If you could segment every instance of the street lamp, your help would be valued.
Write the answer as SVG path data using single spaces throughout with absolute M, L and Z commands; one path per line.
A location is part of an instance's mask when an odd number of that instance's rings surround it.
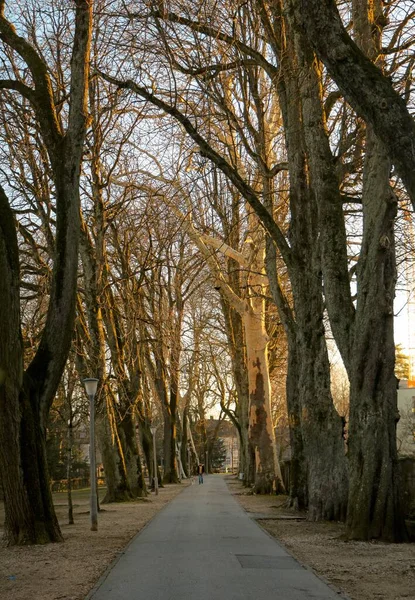
M 90 481 L 91 485 L 90 502 L 91 531 L 98 531 L 97 506 L 96 474 L 95 447 L 95 410 L 94 399 L 97 389 L 98 379 L 94 378 L 85 378 L 83 381 L 90 404 L 90 444 L 89 448 L 90 468 Z
M 156 440 L 155 435 L 157 428 L 156 426 L 150 426 L 150 430 L 153 437 L 153 447 L 154 469 L 154 476 L 155 494 L 158 495 L 158 479 L 157 468 L 156 447 Z

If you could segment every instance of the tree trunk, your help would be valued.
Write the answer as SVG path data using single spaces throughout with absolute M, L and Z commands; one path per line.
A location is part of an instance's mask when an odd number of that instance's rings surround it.
M 299 387 L 299 375 L 300 371 L 299 350 L 297 339 L 297 327 L 292 310 L 279 284 L 277 270 L 277 257 L 275 245 L 267 235 L 266 242 L 266 258 L 265 262 L 266 270 L 269 281 L 271 294 L 276 305 L 287 337 L 288 347 L 286 390 L 286 396 L 290 441 L 291 459 L 290 457 L 289 505 L 297 510 L 305 510 L 308 505 L 307 470 L 301 426 L 300 392 Z
M 298 69 L 295 59 L 293 40 L 290 35 L 281 64 L 282 76 L 277 85 L 284 125 L 290 176 L 290 203 L 291 213 L 290 236 L 292 255 L 288 267 L 292 288 L 295 320 L 289 312 L 281 295 L 273 294 L 280 312 L 289 343 L 289 373 L 287 379 L 287 401 L 290 418 L 290 430 L 292 457 L 292 474 L 290 501 L 301 508 L 309 507 L 309 518 L 313 520 L 340 519 L 345 517 L 347 498 L 347 474 L 342 422 L 333 405 L 330 388 L 330 366 L 328 360 L 323 320 L 324 311 L 317 212 L 317 206 L 310 186 L 306 154 L 299 83 L 297 79 Z M 298 382 L 294 380 L 297 372 Z
M 276 454 L 275 436 L 272 422 L 270 396 L 270 385 L 267 352 L 267 345 L 268 341 L 263 318 L 263 313 L 248 308 L 243 316 L 243 320 L 247 345 L 247 358 L 249 389 L 249 437 L 255 458 L 255 479 L 254 488 L 257 493 L 267 494 L 283 489 L 282 477 L 280 472 Z M 263 298 L 253 299 L 253 303 L 263 303 Z
M 131 413 L 128 410 L 119 426 L 122 431 L 122 445 L 124 452 L 124 459 L 127 476 L 128 486 L 131 491 L 133 498 L 147 496 L 147 491 L 144 479 L 140 455 L 136 438 L 135 423 Z
M 289 424 L 291 454 L 290 471 L 289 505 L 297 510 L 306 510 L 308 503 L 307 466 L 304 451 L 301 423 L 299 380 L 300 366 L 296 335 L 292 333 L 288 332 L 288 362 L 286 386 L 287 407 Z
M 364 219 L 362 244 L 357 271 L 357 310 L 352 305 L 347 266 L 346 241 L 340 194 L 325 126 L 320 94 L 320 73 L 302 33 L 301 27 L 296 27 L 298 50 L 303 69 L 300 73 L 304 124 L 310 160 L 310 176 L 318 200 L 322 250 L 322 261 L 327 305 L 333 332 L 348 372 L 350 383 L 349 457 L 350 471 L 350 482 L 347 523 L 347 536 L 353 539 L 368 539 L 372 537 L 400 541 L 406 535 L 397 495 L 396 446 L 395 430 L 396 410 L 396 381 L 394 377 L 393 320 L 393 301 L 396 276 L 393 233 L 393 223 L 396 210 L 396 201 L 389 188 L 390 167 L 384 150 L 369 130 L 367 137 L 362 199 Z
M 183 413 L 182 428 L 182 432 L 181 449 L 180 447 L 181 455 L 181 460 L 182 464 L 186 477 L 190 477 L 191 475 L 190 469 L 189 452 L 188 424 L 188 405 L 186 405 Z
M 390 300 L 383 304 L 383 310 L 390 310 L 388 321 L 379 318 L 379 300 L 372 297 L 367 307 L 373 306 L 372 318 L 357 319 L 357 324 L 362 326 L 364 334 L 355 346 L 356 356 L 352 364 L 352 380 L 350 390 L 351 403 L 349 433 L 350 490 L 347 523 L 347 535 L 349 539 L 368 540 L 373 538 L 391 542 L 402 542 L 408 540 L 399 492 L 400 490 L 399 469 L 396 442 L 396 424 L 398 420 L 396 380 L 394 373 L 394 357 L 393 314 Z M 384 289 L 379 292 L 384 294 Z
M 163 483 L 179 483 L 178 474 L 178 469 L 176 455 L 176 424 L 175 415 L 172 415 L 171 412 L 164 407 L 163 409 L 164 421 L 164 464 Z
M 122 502 L 132 500 L 133 496 L 128 481 L 126 467 L 123 456 L 120 437 L 113 419 L 108 420 L 107 415 L 99 417 L 97 429 L 100 449 L 104 466 L 107 490 L 102 503 Z
M 20 464 L 24 477 L 24 483 L 30 508 L 31 533 L 27 532 L 27 538 L 13 543 L 42 543 L 62 541 L 62 537 L 54 509 L 52 497 L 50 490 L 50 481 L 47 464 L 45 428 L 41 423 L 38 409 L 39 399 L 32 392 L 29 397 L 24 390 L 21 394 L 21 412 L 20 435 L 23 442 L 20 449 Z
M 347 534 L 350 539 L 368 539 L 375 538 L 393 542 L 406 541 L 407 535 L 399 493 L 399 471 L 396 438 L 396 424 L 398 420 L 396 378 L 394 373 L 395 355 L 393 328 L 393 302 L 396 278 L 395 251 L 393 227 L 397 209 L 397 200 L 389 186 L 390 163 L 383 146 L 368 127 L 366 146 L 366 158 L 363 194 L 364 214 L 364 234 L 362 250 L 357 273 L 358 279 L 357 304 L 350 375 L 350 412 L 349 435 L 350 489 Z
M 52 503 L 45 451 L 45 442 L 39 420 L 40 416 L 38 407 L 34 416 L 28 397 L 22 392 L 23 372 L 23 348 L 20 327 L 20 307 L 19 288 L 20 284 L 18 244 L 12 211 L 4 191 L 0 187 L 0 276 L 2 283 L 0 287 L 0 477 L 4 494 L 5 510 L 5 537 L 8 545 L 40 543 L 62 540 Z
M 240 314 L 235 310 L 221 297 L 222 311 L 224 315 L 228 345 L 232 363 L 232 369 L 237 395 L 237 403 L 235 411 L 238 422 L 238 431 L 240 443 L 240 471 L 244 476 L 244 484 L 248 486 L 254 483 L 255 478 L 254 474 L 255 470 L 252 454 L 249 450 L 249 439 L 248 435 L 249 419 L 249 393 L 248 372 L 246 360 L 246 346 L 244 336 L 242 318 Z M 231 264 L 230 273 L 230 277 L 237 272 L 238 265 L 233 261 L 229 261 Z M 232 287 L 237 292 L 239 283 L 231 280 Z
M 249 487 L 255 482 L 255 470 L 254 457 L 252 452 L 250 452 L 250 444 L 248 432 L 249 422 L 249 415 L 248 411 L 249 403 L 249 388 L 247 395 L 239 396 L 239 404 L 238 408 L 240 428 L 238 428 L 240 460 L 239 470 L 243 475 L 243 484 Z
M 307 468 L 308 519 L 313 521 L 324 520 L 342 520 L 346 518 L 348 488 L 348 475 L 346 465 L 345 446 L 343 436 L 343 423 L 333 404 L 330 386 L 330 371 L 323 320 L 323 303 L 320 281 L 314 268 L 311 272 L 313 279 L 307 283 L 300 302 L 296 302 L 299 381 L 298 386 L 299 391 L 302 435 Z M 303 284 L 307 277 L 303 272 L 301 279 Z
M 48 414 L 63 372 L 72 341 L 76 297 L 79 230 L 79 181 L 87 113 L 86 100 L 92 20 L 92 3 L 79 0 L 76 8 L 75 31 L 71 64 L 71 101 L 69 110 L 67 131 L 63 136 L 55 111 L 54 100 L 47 67 L 36 52 L 15 30 L 5 18 L 3 9 L 0 14 L 0 37 L 7 46 L 14 49 L 26 63 L 31 73 L 34 87 L 31 91 L 36 100 L 34 108 L 49 155 L 56 192 L 56 234 L 52 281 L 47 315 L 38 349 L 22 381 L 22 364 L 20 318 L 15 302 L 18 298 L 18 256 L 13 223 L 6 208 L 6 222 L 1 231 L 0 243 L 13 243 L 5 255 L 3 246 L 1 270 L 9 287 L 5 292 L 10 298 L 6 304 L 12 309 L 10 315 L 0 313 L 1 330 L 5 329 L 5 340 L 12 333 L 8 347 L 2 346 L 0 370 L 5 372 L 5 380 L 0 389 L 4 401 L 0 402 L 0 427 L 3 438 L 0 445 L 7 449 L 7 455 L 0 453 L 0 473 L 4 483 L 6 511 L 5 535 L 10 544 L 37 543 L 61 541 L 62 537 L 54 510 L 50 489 L 46 455 L 45 432 Z M 6 196 L 1 192 L 1 208 L 5 210 Z M 15 363 L 11 369 L 10 358 Z M 16 481 L 11 484 L 10 475 Z
M 376 136 L 373 128 L 369 124 L 366 135 L 362 198 L 363 212 L 363 241 L 357 271 L 357 301 L 350 369 L 350 398 L 349 457 L 351 469 L 349 509 L 347 523 L 347 536 L 352 539 L 369 539 L 374 538 L 398 542 L 406 540 L 407 535 L 399 493 L 400 488 L 396 438 L 396 424 L 398 420 L 396 378 L 394 373 L 395 351 L 393 328 L 393 302 L 396 280 L 396 265 L 394 235 L 394 222 L 397 210 L 397 200 L 390 187 L 389 178 L 391 164 L 383 144 Z M 382 40 L 382 25 L 383 10 L 381 1 L 375 0 L 370 8 L 366 3 L 353 1 L 353 17 L 356 40 L 364 53 L 375 60 L 379 56 Z

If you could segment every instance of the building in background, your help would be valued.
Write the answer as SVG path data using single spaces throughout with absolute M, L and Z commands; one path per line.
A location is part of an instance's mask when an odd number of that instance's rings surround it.
M 216 437 L 221 447 L 220 450 L 220 460 L 213 465 L 215 470 L 227 472 L 237 472 L 239 465 L 239 440 L 237 430 L 233 423 L 227 420 L 218 420 L 211 417 L 206 421 L 206 427 L 207 435 L 210 440 L 210 447 L 213 438 Z

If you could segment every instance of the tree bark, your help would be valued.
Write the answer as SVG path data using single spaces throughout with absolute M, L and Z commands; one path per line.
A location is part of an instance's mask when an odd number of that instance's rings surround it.
M 140 454 L 136 437 L 135 422 L 133 416 L 132 411 L 127 411 L 122 420 L 119 426 L 123 434 L 122 439 L 123 453 L 128 483 L 128 487 L 131 492 L 133 498 L 142 497 L 147 496 L 147 492 L 143 472 Z
M 357 306 L 353 307 L 348 279 L 345 230 L 341 198 L 326 131 L 320 91 L 320 75 L 318 66 L 301 31 L 294 20 L 299 60 L 301 66 L 300 75 L 304 125 L 310 161 L 310 178 L 318 200 L 322 251 L 322 264 L 327 305 L 333 332 L 350 378 L 349 466 L 350 482 L 347 522 L 347 536 L 352 539 L 368 539 L 375 537 L 387 540 L 403 541 L 405 530 L 397 493 L 396 444 L 395 430 L 396 410 L 396 381 L 394 377 L 393 312 L 394 289 L 396 277 L 393 232 L 393 223 L 396 212 L 396 201 L 389 187 L 389 165 L 385 150 L 369 128 L 367 135 L 362 198 L 364 223 L 362 244 L 357 271 Z
M 380 539 L 391 542 L 401 542 L 407 539 L 406 529 L 399 491 L 399 470 L 396 437 L 396 424 L 398 420 L 396 378 L 394 373 L 395 351 L 393 328 L 393 300 L 395 292 L 396 272 L 394 234 L 394 221 L 397 210 L 397 201 L 389 185 L 389 160 L 383 145 L 375 136 L 369 126 L 366 141 L 366 160 L 363 193 L 364 217 L 364 237 L 358 269 L 358 296 L 354 332 L 352 357 L 350 367 L 350 413 L 349 436 L 350 488 L 347 534 L 350 539 Z
M 106 484 L 106 493 L 101 503 L 109 503 L 118 501 L 119 495 L 118 491 L 120 488 L 120 472 L 118 466 L 119 457 L 114 446 L 110 423 L 105 413 L 97 417 L 97 433 L 98 445 L 100 450 L 104 468 Z M 123 496 L 120 500 L 125 499 Z
M 296 510 L 306 510 L 308 506 L 308 491 L 307 466 L 306 458 L 304 454 L 304 447 L 301 423 L 300 392 L 299 391 L 299 374 L 301 370 L 299 362 L 299 354 L 296 336 L 288 332 L 288 358 L 286 388 L 288 418 L 289 422 L 290 444 L 291 454 L 290 467 L 289 505 Z
M 397 200 L 389 183 L 390 161 L 384 145 L 372 126 L 368 124 L 366 137 L 362 200 L 364 218 L 362 247 L 357 270 L 357 302 L 352 355 L 350 369 L 350 390 L 349 459 L 351 468 L 350 491 L 350 501 L 347 522 L 348 536 L 353 539 L 369 539 L 374 538 L 395 542 L 406 541 L 407 535 L 399 491 L 399 470 L 396 437 L 396 424 L 399 418 L 397 406 L 397 390 L 395 372 L 395 348 L 393 330 L 393 302 L 396 280 L 396 264 L 394 234 L 394 223 L 397 211 Z M 375 60 L 379 53 L 382 36 L 382 26 L 374 27 L 374 22 L 382 23 L 383 12 L 381 1 L 374 0 L 369 14 L 369 4 L 353 1 L 353 19 L 357 44 L 368 57 Z
M 288 32 L 281 62 L 282 76 L 277 85 L 285 132 L 290 179 L 290 201 L 291 217 L 290 236 L 292 255 L 288 268 L 292 288 L 295 323 L 280 299 L 276 298 L 289 342 L 289 351 L 295 354 L 289 358 L 289 375 L 287 379 L 287 399 L 291 430 L 293 474 L 294 479 L 292 492 L 299 494 L 291 499 L 294 504 L 306 502 L 309 509 L 308 518 L 315 520 L 345 519 L 347 496 L 347 474 L 342 422 L 333 405 L 330 387 L 330 370 L 325 337 L 323 291 L 320 258 L 320 247 L 318 231 L 317 206 L 309 180 L 299 82 L 293 40 Z M 298 381 L 293 381 L 293 368 L 298 369 Z M 301 432 L 292 430 L 301 426 Z
M 0 453 L 0 470 L 5 479 L 6 534 L 9 544 L 45 543 L 51 541 L 61 541 L 62 537 L 52 503 L 46 457 L 45 431 L 48 413 L 60 381 L 71 345 L 75 313 L 79 227 L 79 182 L 87 112 L 86 101 L 92 19 L 92 3 L 86 0 L 77 0 L 75 30 L 71 67 L 71 100 L 66 134 L 62 135 L 56 116 L 51 85 L 46 66 L 33 48 L 19 36 L 4 15 L 4 2 L 0 2 L 0 37 L 5 44 L 14 49 L 27 64 L 33 80 L 33 88 L 23 86 L 19 88 L 31 103 L 38 119 L 49 154 L 56 191 L 56 235 L 52 282 L 47 316 L 39 347 L 22 380 L 22 356 L 16 354 L 21 338 L 20 321 L 14 305 L 10 316 L 2 315 L 3 328 L 13 334 L 13 341 L 8 348 L 3 347 L 2 358 L 7 367 L 8 378 L 13 374 L 13 383 L 7 379 L 7 403 L 0 402 L 0 421 L 3 425 L 4 438 L 1 445 L 8 448 L 7 457 Z M 17 300 L 15 287 L 18 271 L 14 263 L 15 274 L 11 277 L 9 261 L 8 285 L 12 286 L 8 291 L 11 295 L 9 302 Z M 14 473 L 16 480 L 12 486 L 8 484 L 11 464 L 20 469 L 20 473 Z M 13 414 L 14 423 L 11 428 L 4 428 L 7 422 Z M 16 363 L 12 371 L 8 363 L 12 357 Z
M 36 523 L 30 517 L 31 511 L 20 463 L 20 429 L 21 409 L 19 397 L 23 379 L 23 346 L 20 325 L 20 273 L 18 244 L 13 215 L 3 189 L 0 186 L 0 276 L 2 283 L 0 287 L 0 441 L 0 473 L 5 503 L 5 531 L 7 544 L 21 544 L 37 538 Z M 41 537 L 47 536 L 47 532 L 41 532 Z
M 231 358 L 233 375 L 237 392 L 237 404 L 235 409 L 238 425 L 237 429 L 240 443 L 240 471 L 244 476 L 243 481 L 245 485 L 249 486 L 255 482 L 255 468 L 252 454 L 249 449 L 249 438 L 248 434 L 249 422 L 249 391 L 248 372 L 246 358 L 246 347 L 243 330 L 242 316 L 236 311 L 222 298 L 221 304 L 225 321 L 228 345 Z M 236 272 L 235 264 L 232 264 L 229 270 L 234 273 Z
M 272 419 L 271 408 L 271 388 L 269 376 L 268 356 L 267 352 L 268 338 L 265 327 L 265 302 L 261 293 L 264 282 L 264 275 L 260 274 L 263 269 L 260 265 L 263 253 L 258 252 L 260 257 L 252 267 L 254 272 L 250 276 L 249 285 L 257 297 L 253 296 L 245 309 L 242 319 L 244 326 L 247 354 L 247 364 L 249 388 L 249 427 L 248 431 L 249 441 L 255 456 L 255 475 L 254 490 L 258 493 L 269 493 L 283 491 L 284 486 L 276 452 L 275 435 Z
M 176 454 L 176 420 L 174 415 L 164 407 L 163 411 L 164 419 L 164 466 L 163 483 L 179 483 L 178 474 L 178 468 Z

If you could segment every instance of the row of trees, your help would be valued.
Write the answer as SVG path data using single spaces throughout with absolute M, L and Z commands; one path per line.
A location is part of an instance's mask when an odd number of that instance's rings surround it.
M 411 104 L 411 14 L 404 1 L 339 2 L 340 15 L 334 1 L 250 0 L 245 3 L 173 0 L 165 3 L 76 0 L 71 8 L 56 0 L 28 1 L 17 15 L 0 1 L 2 135 L 5 149 L 0 194 L 0 274 L 5 284 L 0 291 L 0 440 L 0 473 L 6 504 L 6 534 L 10 543 L 35 543 L 61 540 L 48 486 L 45 439 L 48 416 L 72 348 L 77 378 L 92 374 L 99 378 L 98 429 L 110 501 L 146 495 L 136 434 L 137 425 L 148 468 L 152 469 L 150 424 L 158 419 L 164 428 L 164 482 L 176 482 L 179 462 L 186 473 L 190 454 L 197 454 L 189 425 L 192 403 L 202 411 L 205 399 L 215 397 L 238 430 L 245 481 L 262 493 L 284 490 L 275 442 L 271 384 L 284 378 L 292 456 L 289 496 L 293 506 L 308 510 L 309 519 L 347 519 L 348 538 L 402 541 L 407 536 L 399 496 L 396 442 L 396 379 L 394 374 L 393 303 L 397 273 L 394 229 L 398 207 L 408 210 L 402 183 L 413 200 L 413 122 L 405 103 Z M 346 453 L 344 422 L 333 401 L 326 334 L 333 335 L 350 381 L 350 407 Z

